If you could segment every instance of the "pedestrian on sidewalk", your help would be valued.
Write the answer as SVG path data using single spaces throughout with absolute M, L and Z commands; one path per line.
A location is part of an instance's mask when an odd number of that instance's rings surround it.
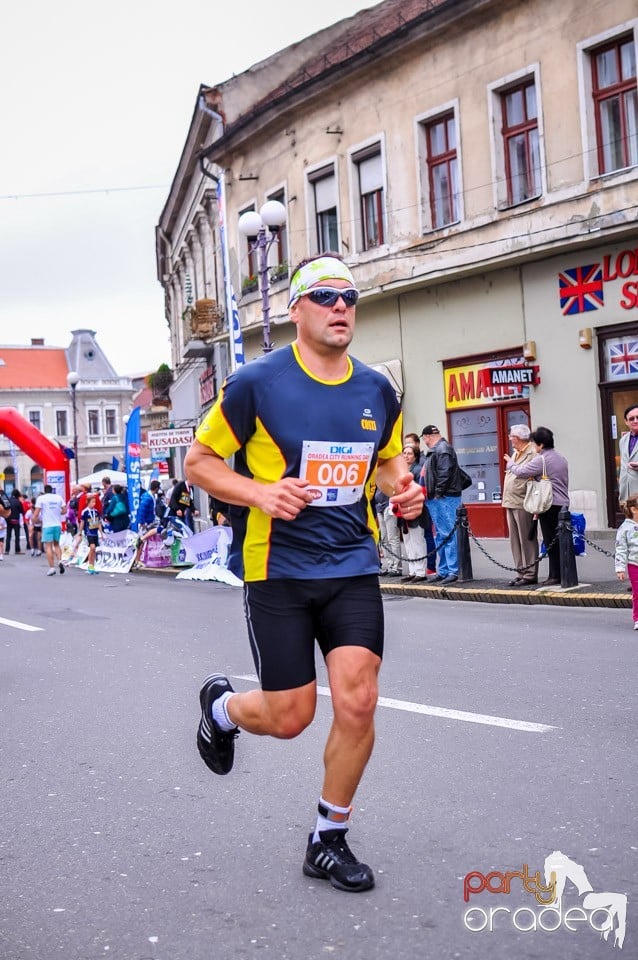
M 401 410 L 389 380 L 350 356 L 358 294 L 350 268 L 333 253 L 302 261 L 291 274 L 289 316 L 297 331 L 296 341 L 238 369 L 229 376 L 218 399 L 200 427 L 184 463 L 190 482 L 232 505 L 233 544 L 229 567 L 244 579 L 244 602 L 251 645 L 261 689 L 235 693 L 225 675 L 212 674 L 200 691 L 201 717 L 197 740 L 202 759 L 213 772 L 227 775 L 234 761 L 234 740 L 240 730 L 287 740 L 299 735 L 314 719 L 317 700 L 315 642 L 324 656 L 332 695 L 333 720 L 324 753 L 324 776 L 315 828 L 310 832 L 302 869 L 306 876 L 328 880 L 339 890 L 359 892 L 374 886 L 373 870 L 355 857 L 345 840 L 353 799 L 373 748 L 379 671 L 383 650 L 383 608 L 378 580 L 379 560 L 370 497 L 375 481 L 409 520 L 420 515 L 424 497 L 402 458 Z M 233 470 L 224 462 L 234 454 Z
M 633 629 L 638 631 L 638 496 L 634 495 L 627 498 L 624 505 L 625 519 L 616 534 L 615 563 L 616 577 L 621 581 L 625 581 L 629 577 L 632 592 L 633 618 Z
M 418 518 L 410 520 L 399 518 L 399 525 L 407 559 L 408 573 L 400 582 L 407 583 L 421 583 L 427 581 L 428 568 L 426 555 L 428 548 L 426 544 L 425 529 L 429 524 L 431 537 L 431 528 L 432 524 L 429 512 L 424 499 L 421 514 Z M 419 448 L 411 444 L 406 444 L 403 450 L 406 463 L 417 484 L 422 470 L 419 461 Z
M 516 476 L 509 469 L 505 470 L 502 498 L 502 507 L 506 509 L 510 546 L 517 575 L 509 582 L 509 586 L 535 585 L 538 581 L 538 565 L 536 561 L 538 556 L 537 524 L 532 514 L 528 513 L 523 507 L 527 486 L 527 480 Z M 513 451 L 511 458 L 505 454 L 506 463 L 510 461 L 516 465 L 527 463 L 535 456 L 535 450 L 531 441 L 529 427 L 525 424 L 515 424 L 510 428 L 509 438 Z
M 560 562 L 560 547 L 557 534 L 559 511 L 564 507 L 569 509 L 568 474 L 568 464 L 566 458 L 554 449 L 554 433 L 548 427 L 539 427 L 529 435 L 536 449 L 536 455 L 523 464 L 516 464 L 511 456 L 505 455 L 507 470 L 516 476 L 527 479 L 532 478 L 540 478 L 544 473 L 549 477 L 552 489 L 552 505 L 538 517 L 549 562 L 548 576 L 543 582 L 543 586 L 559 585 L 561 581 Z
M 623 433 L 619 442 L 620 464 L 618 486 L 619 484 L 619 501 L 622 506 L 631 495 L 638 495 L 638 405 L 632 404 L 624 410 L 624 418 L 627 432 Z
M 396 517 L 393 513 L 388 496 L 377 486 L 374 497 L 374 505 L 379 528 L 381 559 L 381 576 L 400 577 L 402 572 L 401 538 Z
M 438 556 L 438 572 L 428 579 L 430 583 L 452 584 L 458 580 L 459 564 L 455 530 L 457 509 L 461 506 L 462 479 L 455 450 L 452 446 L 441 434 L 438 427 L 432 423 L 423 427 L 422 438 L 427 448 L 426 461 L 423 469 L 428 507 L 436 533 L 435 539 Z

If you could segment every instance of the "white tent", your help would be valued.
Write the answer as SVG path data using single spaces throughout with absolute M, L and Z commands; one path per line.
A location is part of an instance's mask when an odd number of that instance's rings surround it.
M 127 475 L 123 472 L 107 469 L 103 469 L 83 477 L 79 478 L 78 483 L 83 485 L 100 486 L 102 482 L 103 477 L 109 477 L 112 484 L 118 484 L 126 486 L 127 482 Z

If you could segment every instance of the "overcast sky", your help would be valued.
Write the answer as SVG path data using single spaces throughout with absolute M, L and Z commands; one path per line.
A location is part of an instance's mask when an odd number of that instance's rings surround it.
M 322 0 L 318 3 L 294 5 L 287 0 L 228 2 L 197 0 L 115 0 L 98 6 L 83 0 L 28 0 L 3 6 L 0 78 L 0 344 L 27 345 L 32 337 L 44 337 L 47 344 L 67 347 L 73 329 L 88 328 L 97 331 L 97 340 L 120 375 L 145 372 L 170 359 L 162 290 L 155 277 L 154 229 L 178 163 L 201 83 L 215 85 L 284 47 L 362 9 L 377 5 L 373 0 Z

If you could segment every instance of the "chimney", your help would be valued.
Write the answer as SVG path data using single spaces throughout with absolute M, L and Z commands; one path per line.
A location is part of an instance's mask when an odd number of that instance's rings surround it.
M 44 346 L 45 341 L 44 338 L 31 338 L 31 346 Z

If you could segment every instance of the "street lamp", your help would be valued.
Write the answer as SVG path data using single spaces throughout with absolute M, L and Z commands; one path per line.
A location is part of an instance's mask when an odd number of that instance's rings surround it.
M 80 378 L 76 371 L 70 371 L 67 375 L 67 383 L 71 390 L 73 419 L 73 436 L 74 434 L 73 446 L 75 465 L 75 480 L 77 485 L 79 478 L 78 451 L 77 416 L 76 389 Z
M 259 284 L 262 302 L 263 352 L 268 353 L 272 351 L 273 347 L 270 336 L 270 310 L 269 291 L 268 254 L 273 244 L 279 240 L 278 234 L 280 229 L 286 221 L 287 214 L 285 206 L 277 200 L 269 200 L 261 208 L 259 212 L 253 211 L 247 211 L 239 217 L 238 228 L 241 234 L 247 237 L 250 243 L 250 253 L 257 251 Z

